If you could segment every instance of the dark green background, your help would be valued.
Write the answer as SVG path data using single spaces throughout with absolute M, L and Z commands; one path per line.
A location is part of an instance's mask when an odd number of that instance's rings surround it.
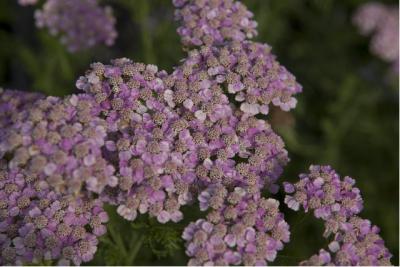
M 392 263 L 398 265 L 399 206 L 398 161 L 398 76 L 390 73 L 390 65 L 369 53 L 369 39 L 359 35 L 351 22 L 351 16 L 357 7 L 366 2 L 359 0 L 336 1 L 332 0 L 266 0 L 252 1 L 245 1 L 259 23 L 257 40 L 271 45 L 280 62 L 292 72 L 303 86 L 304 91 L 298 98 L 298 107 L 290 113 L 273 112 L 273 125 L 285 140 L 291 161 L 285 170 L 281 180 L 295 181 L 299 173 L 307 171 L 309 164 L 330 164 L 342 175 L 348 175 L 355 178 L 364 198 L 365 208 L 361 215 L 381 227 L 381 234 L 390 250 L 394 255 Z M 95 61 L 109 62 L 112 58 L 127 57 L 137 61 L 156 64 L 170 72 L 183 56 L 176 30 L 172 5 L 168 0 L 116 0 L 103 2 L 113 6 L 119 35 L 113 47 L 99 47 L 72 55 L 53 37 L 46 32 L 35 28 L 33 16 L 34 7 L 19 7 L 16 0 L 2 0 L 0 4 L 0 85 L 7 88 L 44 92 L 53 95 L 64 95 L 75 92 L 75 80 Z M 186 222 L 202 216 L 196 209 L 186 208 L 186 217 L 183 223 L 162 225 L 144 216 L 132 224 L 121 220 L 110 207 L 111 221 L 108 235 L 103 237 L 96 258 L 89 264 L 154 265 L 185 265 L 187 260 L 179 236 Z M 279 255 L 274 264 L 293 265 L 310 256 L 328 243 L 322 237 L 322 223 L 313 219 L 312 215 L 306 215 L 288 210 L 282 205 L 287 221 L 291 226 L 292 240 Z M 395 0 L 382 2 L 396 4 Z M 279 200 L 283 200 L 283 195 L 278 195 Z

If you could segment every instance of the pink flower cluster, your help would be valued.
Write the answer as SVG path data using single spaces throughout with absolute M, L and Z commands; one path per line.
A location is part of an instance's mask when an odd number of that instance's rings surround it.
M 101 196 L 107 201 L 118 205 L 118 211 L 125 219 L 134 220 L 138 213 L 148 213 L 164 223 L 170 220 L 177 221 L 183 217 L 179 207 L 189 203 L 197 197 L 196 193 L 212 185 L 221 183 L 226 186 L 247 186 L 256 193 L 265 185 L 273 192 L 277 191 L 276 181 L 288 159 L 282 140 L 272 130 L 266 122 L 234 109 L 221 89 L 205 71 L 193 70 L 191 74 L 182 74 L 186 66 L 179 68 L 171 75 L 158 70 L 156 66 L 134 63 L 127 59 L 113 60 L 113 65 L 93 64 L 92 69 L 78 80 L 77 87 L 94 96 L 100 107 L 109 132 L 105 142 L 106 158 L 117 165 L 118 187 L 108 186 Z M 233 158 L 242 158 L 241 162 L 236 162 Z
M 104 223 L 108 221 L 107 213 L 102 208 L 102 201 L 85 198 L 73 199 L 69 196 L 54 192 L 46 181 L 22 169 L 13 168 L 11 171 L 6 169 L 6 164 L 2 161 L 0 165 L 0 245 L 1 249 L 0 264 L 5 265 L 11 264 L 20 265 L 27 263 L 34 263 L 39 264 L 46 260 L 53 260 L 62 265 L 74 264 L 79 265 L 82 261 L 86 262 L 92 259 L 98 242 L 97 237 L 103 235 L 106 231 Z
M 286 111 L 296 107 L 295 95 L 303 90 L 293 75 L 277 62 L 268 45 L 249 41 L 256 33 L 256 24 L 251 14 L 240 2 L 231 0 L 175 0 L 176 16 L 181 25 L 178 30 L 188 55 L 170 74 L 154 65 L 134 62 L 126 58 L 112 60 L 110 64 L 95 63 L 77 80 L 76 87 L 84 93 L 58 98 L 12 91 L 0 91 L 0 245 L 1 251 L 0 264 L 22 264 L 53 260 L 63 264 L 87 262 L 94 256 L 99 236 L 105 233 L 106 214 L 102 208 L 103 203 L 112 204 L 123 218 L 132 221 L 140 214 L 147 214 L 162 223 L 177 222 L 183 219 L 182 206 L 198 202 L 201 211 L 207 212 L 205 217 L 189 224 L 182 233 L 190 265 L 264 265 L 275 260 L 277 254 L 290 239 L 289 225 L 285 221 L 277 200 L 261 196 L 264 189 L 275 195 L 279 189 L 277 181 L 289 159 L 282 140 L 265 120 L 272 105 Z M 284 201 L 292 209 L 314 210 L 315 216 L 325 221 L 325 236 L 336 235 L 329 248 L 335 257 L 323 250 L 305 264 L 389 264 L 390 255 L 379 236 L 377 227 L 355 216 L 362 210 L 362 200 L 353 180 L 347 176 L 343 182 L 331 168 L 314 166 L 309 175 L 301 175 L 301 180 L 295 184 L 284 183 L 284 189 L 289 194 Z M 83 18 L 104 15 L 94 0 L 86 0 L 70 7 L 76 0 L 66 1 L 48 0 L 42 19 L 67 32 L 66 40 L 74 48 L 93 44 L 92 39 L 102 22 L 93 20 L 96 27 L 87 30 L 83 25 L 79 37 L 65 21 L 69 16 Z M 67 7 L 68 13 L 57 14 L 59 6 Z
M 283 249 L 283 244 L 289 241 L 290 236 L 289 225 L 283 220 L 283 214 L 279 212 L 279 202 L 273 198 L 266 199 L 259 196 L 259 194 L 250 194 L 244 189 L 238 186 L 229 192 L 222 186 L 215 186 L 210 195 L 210 191 L 202 193 L 199 198 L 203 206 L 211 207 L 211 210 L 206 219 L 200 219 L 195 222 L 190 223 L 186 228 L 182 236 L 186 243 L 187 248 L 186 252 L 191 258 L 188 264 L 193 266 L 204 265 L 212 266 L 217 265 L 221 266 L 242 264 L 247 265 L 264 265 L 275 260 L 278 251 Z
M 382 239 L 378 234 L 380 229 L 368 220 L 360 218 L 357 214 L 360 213 L 363 207 L 359 189 L 354 187 L 355 181 L 351 178 L 347 176 L 342 179 L 330 166 L 323 166 L 311 165 L 309 174 L 300 174 L 300 180 L 294 184 L 288 183 L 284 183 L 286 195 L 285 202 L 292 210 L 298 210 L 300 206 L 304 208 L 305 212 L 312 210 L 316 218 L 322 219 L 325 223 L 325 227 L 324 237 L 329 238 L 333 233 L 333 238 L 329 245 L 329 249 L 330 253 L 323 249 L 316 255 L 301 263 L 303 265 L 336 265 L 340 266 L 345 265 L 390 265 L 391 254 L 385 246 Z
M 257 35 L 256 27 L 258 23 L 252 19 L 253 15 L 241 2 L 232 0 L 199 0 L 195 1 L 189 0 L 172 0 L 176 8 L 175 15 L 176 19 L 181 25 L 177 31 L 181 38 L 182 44 L 188 47 L 206 45 L 225 45 L 227 40 L 232 41 L 243 41 Z
M 29 108 L 25 108 L 11 118 L 12 124 L 8 128 L 4 137 L 0 142 L 0 155 L 7 158 L 8 169 L 22 168 L 40 179 L 44 179 L 59 193 L 82 194 L 82 187 L 86 186 L 88 191 L 100 193 L 106 185 L 116 184 L 116 179 L 113 175 L 115 168 L 102 157 L 102 148 L 106 134 L 105 121 L 98 117 L 100 110 L 89 95 L 81 95 L 73 95 L 62 99 L 51 97 L 40 99 Z
M 183 66 L 174 73 L 180 77 L 184 77 L 184 72 L 194 73 L 204 71 L 210 76 L 211 86 L 224 88 L 224 92 L 229 98 L 231 94 L 235 102 L 240 106 L 240 110 L 249 115 L 268 114 L 269 110 L 269 105 L 273 104 L 285 111 L 288 111 L 296 106 L 297 102 L 293 95 L 301 92 L 302 88 L 296 81 L 295 77 L 276 61 L 275 57 L 271 52 L 270 46 L 249 41 L 233 41 L 221 47 L 211 46 L 212 47 L 203 46 L 200 51 L 194 50 L 190 52 L 188 58 L 183 62 Z
M 0 107 L 3 112 L 0 121 L 2 125 L 0 145 L 0 242 L 1 252 L 0 263 L 4 265 L 9 264 L 41 263 L 45 260 L 59 261 L 60 264 L 79 264 L 92 259 L 98 243 L 97 237 L 103 235 L 106 231 L 104 224 L 108 219 L 102 208 L 102 201 L 93 197 L 93 192 L 99 193 L 106 184 L 110 184 L 117 179 L 113 175 L 114 167 L 101 157 L 105 134 L 104 121 L 98 117 L 98 109 L 93 105 L 94 101 L 87 95 L 74 95 L 61 99 L 53 97 L 46 97 L 36 94 L 5 90 L 1 92 Z
M 387 62 L 392 63 L 392 68 L 395 73 L 398 74 L 399 68 L 399 13 L 398 6 L 389 6 L 376 2 L 371 2 L 361 6 L 356 12 L 353 17 L 353 21 L 363 35 L 372 35 L 370 46 L 371 52 Z
M 47 28 L 50 34 L 59 37 L 61 42 L 66 46 L 70 52 L 75 52 L 86 49 L 98 44 L 104 44 L 110 47 L 114 43 L 117 33 L 115 29 L 115 19 L 111 7 L 107 6 L 103 8 L 98 4 L 98 0 L 46 0 L 41 9 L 36 10 L 35 14 L 36 24 L 38 28 Z M 38 0 L 17 0 L 21 6 L 33 5 L 37 4 Z

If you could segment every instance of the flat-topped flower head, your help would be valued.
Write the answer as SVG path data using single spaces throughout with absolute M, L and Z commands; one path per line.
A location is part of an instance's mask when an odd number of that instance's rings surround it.
M 100 7 L 97 0 L 47 0 L 44 4 L 41 10 L 37 10 L 35 15 L 36 19 L 36 23 L 39 28 L 48 28 L 50 34 L 59 36 L 62 43 L 66 45 L 71 52 L 86 49 L 98 44 L 104 44 L 108 46 L 112 45 L 117 35 L 115 28 L 115 19 L 112 14 L 111 7 Z
M 370 46 L 371 52 L 385 61 L 392 63 L 394 73 L 398 74 L 399 62 L 399 43 L 398 39 L 399 31 L 399 13 L 398 6 L 390 6 L 375 2 L 371 2 L 363 5 L 356 11 L 353 17 L 353 22 L 362 35 L 372 35 Z
M 314 255 L 307 260 L 300 263 L 300 265 L 339 266 L 387 266 L 391 265 L 390 260 L 392 256 L 388 249 L 385 247 L 383 239 L 379 235 L 379 228 L 371 223 L 369 220 L 363 219 L 357 216 L 349 218 L 348 222 L 342 224 L 338 232 L 335 236 L 333 240 L 329 243 L 328 250 L 321 249 L 318 255 Z
M 184 46 L 189 47 L 205 45 L 209 46 L 216 45 L 221 45 L 228 41 L 241 41 L 252 38 L 257 35 L 256 26 L 257 28 L 257 22 L 253 20 L 253 15 L 241 2 L 232 0 L 172 0 L 176 8 L 175 15 L 176 20 L 181 24 L 177 31 L 180 36 Z
M 192 51 L 188 59 L 169 76 L 166 84 L 171 85 L 167 88 L 169 105 L 178 113 L 186 118 L 189 123 L 188 129 L 190 134 L 189 139 L 193 141 L 197 152 L 197 166 L 196 175 L 199 179 L 199 183 L 206 186 L 217 183 L 236 186 L 249 185 L 260 189 L 265 186 L 275 193 L 277 189 L 275 182 L 282 172 L 282 168 L 288 161 L 287 152 L 284 148 L 284 144 L 281 138 L 272 131 L 271 127 L 266 121 L 258 119 L 250 114 L 238 109 L 234 104 L 229 101 L 229 93 L 222 89 L 227 86 L 209 73 L 207 63 L 203 62 L 199 51 Z M 225 73 L 220 75 L 225 78 Z
M 16 120 L 15 117 L 19 116 L 20 112 L 26 109 L 31 107 L 38 99 L 44 98 L 43 94 L 31 92 L 26 92 L 15 90 L 9 90 L 0 88 L 0 138 L 6 132 L 5 128 L 10 127 L 11 122 Z
M 22 168 L 29 174 L 35 176 L 48 182 L 55 191 L 77 195 L 90 191 L 100 193 L 106 185 L 116 185 L 116 179 L 113 175 L 115 169 L 102 157 L 102 148 L 105 144 L 106 128 L 105 121 L 98 116 L 100 111 L 92 96 L 82 94 L 69 96 L 62 100 L 54 97 L 48 97 L 37 101 L 30 107 L 11 117 L 12 124 L 6 130 L 0 144 L 0 157 L 7 159 L 7 164 L 10 170 L 17 168 Z
M 119 205 L 118 212 L 124 217 L 130 220 L 135 219 L 138 213 L 147 213 L 158 218 L 160 222 L 181 220 L 180 206 L 187 204 L 194 198 L 193 193 L 203 190 L 212 184 L 221 183 L 227 186 L 251 185 L 255 193 L 265 186 L 275 193 L 277 188 L 275 183 L 288 159 L 281 138 L 273 132 L 269 124 L 264 121 L 249 116 L 231 106 L 226 96 L 216 88 L 210 88 L 209 76 L 206 72 L 185 70 L 179 68 L 171 75 L 159 70 L 156 66 L 134 63 L 127 59 L 117 59 L 110 65 L 95 63 L 87 73 L 77 81 L 77 87 L 92 95 L 100 106 L 109 132 L 105 145 L 107 152 L 103 154 L 110 161 L 118 165 L 118 186 L 103 193 L 104 200 Z M 235 157 L 243 158 L 240 163 L 235 161 Z
M 190 223 L 183 232 L 182 237 L 186 242 L 186 253 L 190 258 L 188 265 L 264 265 L 275 260 L 278 251 L 282 250 L 284 243 L 288 243 L 290 238 L 289 225 L 283 220 L 283 214 L 279 212 L 279 202 L 271 198 L 267 199 L 259 197 L 259 194 L 248 194 L 245 189 L 237 187 L 230 192 L 215 188 L 216 190 L 209 201 L 210 207 L 207 219 L 200 219 L 195 222 Z M 212 198 L 220 198 L 220 200 L 216 200 Z
M 61 265 L 79 265 L 92 259 L 97 248 L 98 238 L 106 232 L 104 223 L 108 221 L 108 217 L 100 201 L 83 198 L 73 198 L 67 195 L 57 193 L 51 190 L 51 186 L 44 180 L 21 169 L 9 169 L 3 160 L 0 164 L 0 246 L 1 250 L 0 265 L 19 265 L 35 263 L 39 264 L 46 260 L 50 260 Z
M 353 23 L 358 27 L 360 32 L 364 35 L 368 35 L 372 33 L 382 26 L 382 22 L 384 21 L 387 14 L 387 8 L 384 4 L 376 2 L 370 2 L 360 6 L 357 10 L 353 17 Z
M 219 91 L 228 97 L 241 108 L 239 109 L 249 115 L 268 114 L 270 105 L 279 106 L 282 110 L 287 111 L 295 107 L 297 102 L 293 95 L 301 92 L 302 88 L 296 81 L 295 77 L 284 67 L 277 62 L 268 45 L 247 41 L 241 42 L 233 42 L 221 47 L 203 47 L 199 50 L 190 51 L 188 58 L 183 63 L 182 67 L 175 71 L 175 76 L 181 79 L 188 76 L 189 80 L 194 79 L 193 74 L 197 74 L 201 73 L 204 81 L 197 86 L 193 87 L 193 82 L 187 87 L 193 90 L 200 87 L 208 86 L 212 92 Z
M 91 70 L 78 80 L 77 87 L 92 95 L 100 106 L 102 111 L 101 115 L 107 122 L 108 135 L 105 144 L 105 157 L 117 167 L 118 186 L 114 188 L 110 187 L 101 195 L 103 199 L 118 206 L 118 213 L 128 220 L 134 220 L 138 213 L 148 213 L 164 223 L 170 220 L 177 221 L 183 217 L 179 206 L 187 204 L 191 197 L 189 190 L 189 185 L 194 182 L 194 144 L 188 137 L 188 121 L 182 116 L 178 115 L 168 103 L 169 99 L 165 86 L 166 72 L 158 70 L 156 66 L 133 62 L 127 59 L 118 59 L 113 61 L 111 65 L 104 65 L 100 63 L 93 64 Z
M 289 208 L 297 211 L 302 206 L 307 213 L 310 209 L 314 211 L 314 216 L 321 219 L 325 222 L 324 227 L 324 237 L 330 239 L 329 252 L 322 248 L 319 253 L 300 263 L 302 265 L 350 266 L 363 265 L 375 266 L 380 265 L 390 265 L 390 259 L 392 256 L 384 244 L 382 239 L 378 234 L 380 229 L 368 220 L 355 216 L 362 211 L 363 206 L 359 188 L 354 187 L 355 180 L 347 176 L 341 179 L 334 169 L 329 166 L 323 166 L 313 165 L 309 167 L 310 173 L 300 175 L 300 180 L 294 184 L 288 183 L 284 183 L 284 189 L 287 194 L 285 201 Z
M 341 179 L 334 169 L 329 166 L 325 166 L 311 165 L 309 174 L 299 174 L 300 180 L 294 184 L 288 183 L 284 183 L 284 189 L 287 194 L 285 201 L 289 208 L 297 211 L 302 206 L 307 213 L 311 209 L 316 217 L 325 220 L 328 225 L 331 220 L 337 220 L 337 218 L 341 218 L 345 219 L 361 212 L 363 205 L 363 201 L 360 194 L 360 190 L 354 186 L 355 180 L 347 176 Z M 333 232 L 337 231 L 337 227 L 330 229 Z

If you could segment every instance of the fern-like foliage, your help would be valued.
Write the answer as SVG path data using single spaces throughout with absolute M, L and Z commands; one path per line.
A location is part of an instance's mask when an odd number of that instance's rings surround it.
M 146 259 L 153 261 L 168 257 L 173 257 L 178 251 L 182 251 L 183 245 L 180 237 L 183 225 L 177 224 L 160 224 L 155 220 L 144 215 L 140 217 L 134 222 L 129 222 L 120 217 L 110 205 L 106 209 L 110 218 L 110 222 L 108 223 L 107 234 L 100 239 L 100 243 L 95 258 L 90 264 L 93 265 L 101 264 L 126 266 L 139 264 L 137 255 L 140 255 L 140 260 Z

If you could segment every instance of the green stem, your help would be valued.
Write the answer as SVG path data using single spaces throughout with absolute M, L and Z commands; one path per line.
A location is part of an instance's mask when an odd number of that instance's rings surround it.
M 148 21 L 150 10 L 149 1 L 147 0 L 130 1 L 120 0 L 120 4 L 126 7 L 132 15 L 138 25 L 140 25 L 141 39 L 143 55 L 143 61 L 146 63 L 157 64 L 156 59 L 154 52 L 154 48 L 152 38 L 150 33 L 151 31 L 148 26 Z
M 142 43 L 144 54 L 144 59 L 146 63 L 150 63 L 155 64 L 157 63 L 154 54 L 153 44 L 152 39 L 150 33 L 150 29 L 148 28 L 149 8 L 150 10 L 149 3 L 147 0 L 146 1 L 142 1 L 136 2 L 134 3 L 139 3 L 141 4 L 136 4 L 133 9 L 137 16 L 139 24 L 140 24 L 141 28 L 141 35 Z
M 139 238 L 135 239 L 132 240 L 136 242 L 135 243 L 133 247 L 130 251 L 130 253 L 127 258 L 127 264 L 129 265 L 133 265 L 134 261 L 136 257 L 136 256 L 140 250 L 141 247 L 145 238 L 145 235 L 142 233 L 137 233 L 139 234 Z
M 120 235 L 116 233 L 113 227 L 109 227 L 109 231 L 111 236 L 113 240 L 119 248 L 123 250 L 123 254 L 127 256 L 128 254 L 128 252 L 122 239 Z

